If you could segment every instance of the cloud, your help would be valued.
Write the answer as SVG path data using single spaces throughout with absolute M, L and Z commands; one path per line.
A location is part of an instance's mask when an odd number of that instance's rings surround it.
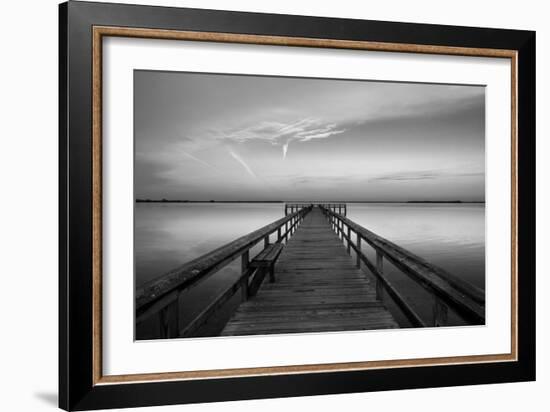
M 283 159 L 287 158 L 286 157 L 286 156 L 288 149 L 289 143 L 288 141 L 282 146 L 283 150 Z
M 441 170 L 431 170 L 427 171 L 418 171 L 400 172 L 382 175 L 369 179 L 372 181 L 405 181 L 428 180 L 432 180 L 440 178 L 459 177 L 479 176 L 483 176 L 485 172 L 456 172 Z
M 231 149 L 228 149 L 229 154 L 239 163 L 241 164 L 248 174 L 257 179 L 256 175 L 246 162 L 235 152 Z
M 344 129 L 340 130 L 333 130 L 315 134 L 309 134 L 306 136 L 300 139 L 300 141 L 304 142 L 309 141 L 315 139 L 322 139 L 330 137 L 330 136 L 340 134 L 345 132 L 347 130 Z
M 363 176 L 350 174 L 351 175 L 326 175 L 320 174 L 316 175 L 308 174 L 306 175 L 292 176 L 288 179 L 295 185 L 304 185 L 329 186 L 347 184 L 347 183 L 354 184 L 360 183 L 363 179 Z
M 325 139 L 343 133 L 347 130 L 340 127 L 335 123 L 328 123 L 316 118 L 307 117 L 301 119 L 289 122 L 275 121 L 263 121 L 259 123 L 245 127 L 228 130 L 219 130 L 215 131 L 215 135 L 219 139 L 232 142 L 243 143 L 249 141 L 261 141 L 268 142 L 274 145 L 282 147 L 283 159 L 287 156 L 289 146 L 291 142 L 306 142 L 316 139 Z
M 218 169 L 209 163 L 208 163 L 197 157 L 189 153 L 184 151 L 180 151 L 180 152 L 183 156 L 193 160 L 207 167 L 215 170 L 218 171 Z
M 313 139 L 322 138 L 326 138 L 332 135 L 339 134 L 344 132 L 347 130 L 343 129 L 338 130 L 336 123 L 331 123 L 323 126 L 324 127 L 309 129 L 301 130 L 295 134 L 297 140 L 303 141 L 308 141 Z
M 403 181 L 422 180 L 426 180 L 435 179 L 441 176 L 440 174 L 432 172 L 409 172 L 407 173 L 399 173 L 389 174 L 373 178 L 370 180 L 379 181 Z

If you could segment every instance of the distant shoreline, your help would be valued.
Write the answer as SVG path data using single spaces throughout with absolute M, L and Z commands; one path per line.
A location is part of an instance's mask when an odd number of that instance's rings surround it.
M 261 200 L 263 201 L 253 200 L 234 201 L 228 200 L 188 200 L 166 199 L 136 199 L 135 203 L 221 203 L 225 204 L 254 203 L 334 203 L 384 203 L 415 204 L 484 204 L 486 201 L 470 201 L 452 200 L 448 201 L 442 200 L 417 200 L 395 201 L 348 201 L 344 200 L 316 201 L 303 201 L 293 200 L 289 201 L 279 200 Z

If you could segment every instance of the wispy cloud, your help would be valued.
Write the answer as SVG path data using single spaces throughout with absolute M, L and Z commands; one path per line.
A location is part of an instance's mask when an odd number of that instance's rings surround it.
M 312 174 L 302 175 L 289 177 L 288 181 L 294 186 L 323 187 L 332 188 L 344 185 L 359 185 L 364 183 L 364 177 L 360 175 L 355 175 L 351 174 L 347 175 L 341 175 L 321 174 L 317 175 Z
M 286 159 L 286 155 L 288 150 L 289 143 L 288 141 L 282 146 L 283 152 L 283 159 Z
M 445 170 L 431 170 L 427 171 L 413 171 L 392 173 L 379 176 L 369 179 L 372 181 L 405 181 L 428 180 L 432 180 L 440 178 L 460 177 L 479 176 L 484 175 L 484 172 L 456 172 Z
M 239 163 L 241 164 L 248 174 L 255 178 L 257 178 L 257 176 L 254 172 L 240 155 L 235 152 L 231 149 L 228 149 L 229 154 Z
M 315 118 L 307 117 L 301 119 L 289 122 L 275 121 L 262 121 L 258 123 L 244 127 L 228 130 L 217 130 L 213 131 L 216 137 L 222 140 L 239 143 L 243 143 L 249 141 L 262 141 L 271 143 L 282 148 L 283 159 L 287 157 L 288 150 L 291 142 L 307 142 L 316 139 L 325 139 L 335 135 L 344 133 L 346 129 L 338 126 L 336 123 L 327 123 Z
M 427 180 L 436 179 L 442 175 L 434 172 L 409 172 L 407 173 L 396 173 L 384 175 L 372 178 L 371 180 L 376 181 L 402 181 L 423 180 Z
M 180 152 L 183 156 L 193 160 L 209 168 L 216 170 L 218 170 L 216 167 L 205 161 L 189 153 L 184 151 L 180 151 Z

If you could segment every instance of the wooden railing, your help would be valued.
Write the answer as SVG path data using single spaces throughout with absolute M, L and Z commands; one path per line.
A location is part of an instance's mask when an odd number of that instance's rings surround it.
M 250 267 L 250 250 L 260 242 L 264 241 L 264 250 L 269 244 L 269 238 L 271 234 L 277 233 L 276 243 L 287 241 L 312 207 L 304 207 L 294 212 L 257 230 L 239 238 L 232 242 L 179 267 L 154 280 L 147 283 L 136 291 L 136 335 L 139 335 L 140 326 L 145 322 L 156 316 L 158 329 L 154 337 L 165 338 L 192 336 L 232 297 L 240 290 L 242 301 L 255 294 L 260 286 L 265 275 L 265 269 Z M 184 328 L 180 330 L 180 295 L 217 272 L 239 257 L 241 258 L 241 275 L 226 288 L 211 302 L 190 322 Z
M 347 204 L 345 203 L 319 203 L 318 206 L 322 208 L 326 209 L 343 216 L 347 216 Z
M 285 215 L 292 213 L 303 208 L 307 207 L 311 208 L 315 205 L 321 207 L 321 206 L 332 211 L 341 215 L 346 216 L 347 214 L 347 203 L 333 203 L 311 202 L 295 202 L 293 203 L 285 203 Z
M 285 203 L 285 216 L 286 216 L 300 210 L 304 208 L 309 208 L 310 210 L 313 205 L 312 203 L 306 203 L 302 202 L 300 203 Z
M 366 229 L 347 218 L 322 205 L 319 205 L 336 232 L 347 245 L 348 254 L 352 248 L 356 254 L 357 267 L 363 262 L 376 279 L 376 288 L 377 296 L 382 299 L 384 290 L 414 327 L 429 326 L 443 326 L 448 324 L 448 313 L 450 308 L 460 317 L 470 324 L 485 324 L 485 296 L 482 290 L 431 264 L 423 259 Z M 384 272 L 383 263 L 384 259 L 388 260 L 398 269 L 428 291 L 433 298 L 432 309 L 432 318 L 428 321 L 423 319 L 396 288 Z M 361 247 L 363 240 L 376 251 L 376 265 L 368 259 Z M 355 243 L 352 239 L 352 232 L 355 236 Z

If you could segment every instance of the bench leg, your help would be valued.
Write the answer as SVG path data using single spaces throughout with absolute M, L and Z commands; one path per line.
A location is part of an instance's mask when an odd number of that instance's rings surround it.
M 274 264 L 271 264 L 269 268 L 269 279 L 270 283 L 274 283 L 275 281 Z
M 241 286 L 241 302 L 243 302 L 247 301 L 250 295 L 249 292 L 249 287 L 248 280 L 249 279 L 245 278 L 242 283 Z

